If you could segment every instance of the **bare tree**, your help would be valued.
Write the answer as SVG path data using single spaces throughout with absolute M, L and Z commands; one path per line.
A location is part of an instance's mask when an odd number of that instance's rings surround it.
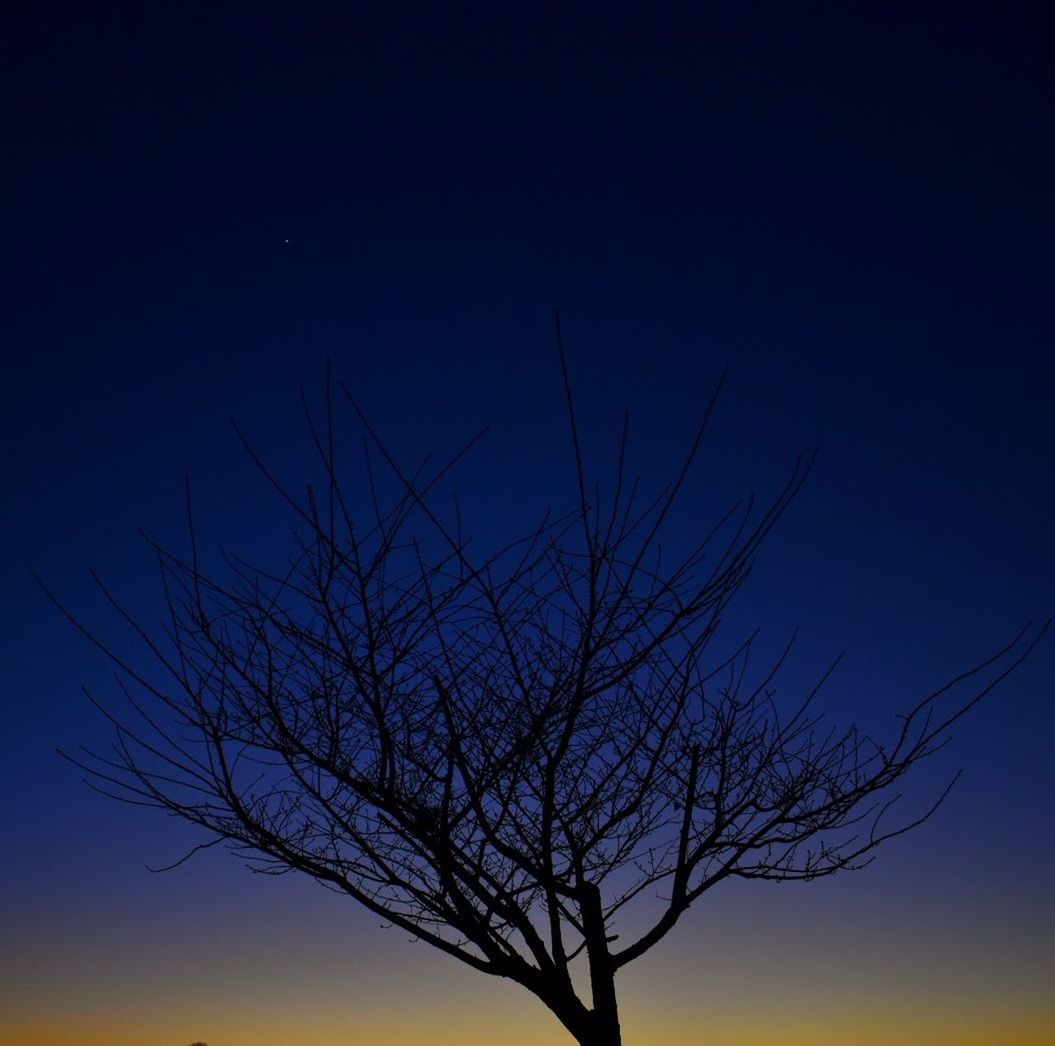
M 108 644 L 130 711 L 104 711 L 114 727 L 114 750 L 76 759 L 96 787 L 116 797 L 176 814 L 207 832 L 203 847 L 225 842 L 261 873 L 302 872 L 479 972 L 512 979 L 538 997 L 582 1046 L 621 1044 L 615 974 L 661 941 L 700 897 L 725 879 L 809 880 L 864 865 L 881 843 L 927 820 L 949 789 L 920 813 L 892 821 L 890 787 L 944 744 L 950 727 L 1023 660 L 1044 630 L 1025 629 L 999 652 L 908 707 L 892 737 L 880 744 L 856 730 L 828 726 L 812 706 L 819 685 L 787 709 L 777 703 L 772 682 L 787 653 L 759 673 L 750 662 L 752 638 L 719 657 L 710 652 L 723 612 L 747 579 L 761 543 L 801 487 L 810 463 L 799 460 L 780 494 L 760 513 L 749 502 L 723 515 L 674 566 L 663 563 L 657 541 L 697 455 L 714 399 L 673 481 L 648 503 L 627 476 L 625 422 L 611 494 L 587 482 L 562 352 L 561 360 L 577 470 L 578 505 L 563 517 L 545 516 L 523 536 L 490 553 L 477 553 L 463 535 L 458 511 L 437 509 L 439 485 L 465 451 L 435 472 L 403 470 L 359 411 L 373 459 L 384 459 L 399 493 L 384 506 L 372 478 L 366 524 L 358 521 L 339 475 L 330 396 L 323 425 L 305 408 L 325 483 L 296 498 L 258 461 L 296 517 L 295 546 L 285 568 L 270 572 L 228 555 L 220 577 L 203 569 L 190 523 L 190 552 L 183 558 L 156 546 L 167 598 L 165 634 L 152 634 L 103 590 L 148 648 L 159 671 L 149 675 Z M 615 932 L 621 914 L 637 901 L 654 920 L 639 936 L 625 941 Z

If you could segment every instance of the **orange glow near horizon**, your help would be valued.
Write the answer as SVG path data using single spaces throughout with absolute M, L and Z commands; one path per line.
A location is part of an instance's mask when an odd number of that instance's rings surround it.
M 445 1029 L 441 1019 L 429 1019 L 428 1014 L 397 1015 L 386 1021 L 360 1021 L 352 1013 L 342 1020 L 291 1019 L 276 1021 L 234 1017 L 195 1019 L 159 1013 L 157 1022 L 119 1014 L 99 1015 L 90 1020 L 63 1018 L 18 1021 L 0 1028 L 0 1046 L 184 1046 L 199 1039 L 213 1046 L 480 1046 L 574 1046 L 572 1039 L 543 1014 L 538 1022 L 509 1021 L 510 1016 L 497 1013 L 466 1016 Z M 719 1014 L 709 1021 L 670 1020 L 643 1026 L 631 1020 L 624 1021 L 624 1040 L 628 1046 L 814 1046 L 1046 1046 L 1055 1038 L 1055 1018 L 1050 1014 L 1016 1014 L 984 1013 L 968 1007 L 959 1015 L 907 1011 L 861 1015 L 827 1013 L 820 1006 L 815 1013 L 791 1021 Z
M 571 1038 L 537 1000 L 511 982 L 479 975 L 396 933 L 383 932 L 361 915 L 338 918 L 329 898 L 304 893 L 294 921 L 255 908 L 259 921 L 217 923 L 156 919 L 153 937 L 69 926 L 51 942 L 27 933 L 0 957 L 0 1046 L 185 1046 L 199 1040 L 214 1046 L 574 1046 Z M 625 1046 L 1039 1046 L 1055 1043 L 1055 1006 L 1048 1000 L 1052 961 L 1042 918 L 1027 919 L 1025 897 L 996 899 L 968 923 L 956 917 L 958 904 L 940 909 L 936 886 L 924 919 L 895 894 L 884 901 L 880 879 L 848 882 L 844 907 L 836 890 L 789 893 L 778 890 L 729 891 L 650 957 L 625 969 L 619 983 Z M 144 919 L 150 905 L 127 914 Z M 167 885 L 193 887 L 191 877 Z

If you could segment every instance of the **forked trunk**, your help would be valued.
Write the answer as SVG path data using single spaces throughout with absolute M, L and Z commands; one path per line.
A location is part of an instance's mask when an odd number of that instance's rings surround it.
M 593 884 L 582 885 L 582 902 L 581 909 L 590 970 L 593 1005 L 585 1031 L 587 1035 L 579 1038 L 580 1046 L 621 1046 L 621 1035 L 614 978 L 615 971 L 607 945 L 606 930 L 599 889 Z
M 592 1015 L 595 1019 L 578 1039 L 579 1046 L 622 1046 L 621 1033 L 617 1015 L 612 1014 L 610 1019 L 602 1020 L 595 1010 Z

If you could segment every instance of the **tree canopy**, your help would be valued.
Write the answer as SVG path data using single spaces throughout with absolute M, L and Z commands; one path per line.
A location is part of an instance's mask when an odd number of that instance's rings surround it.
M 718 655 L 713 642 L 725 611 L 751 574 L 760 545 L 800 490 L 811 461 L 797 460 L 783 488 L 759 511 L 751 500 L 717 516 L 676 563 L 666 563 L 660 541 L 697 455 L 715 399 L 668 485 L 647 498 L 626 469 L 628 427 L 624 424 L 610 493 L 587 478 L 565 371 L 578 497 L 565 514 L 540 513 L 534 525 L 493 551 L 480 554 L 464 534 L 459 510 L 440 507 L 443 484 L 471 445 L 435 470 L 404 470 L 351 397 L 370 447 L 366 462 L 384 462 L 399 494 L 383 504 L 371 471 L 366 509 L 345 493 L 334 435 L 332 394 L 322 422 L 306 411 L 323 481 L 295 496 L 256 460 L 295 517 L 294 539 L 283 567 L 253 565 L 230 553 L 219 573 L 202 567 L 188 494 L 189 554 L 155 546 L 165 585 L 167 626 L 154 634 L 105 593 L 151 653 L 156 671 L 149 673 L 108 643 L 128 706 L 124 712 L 99 703 L 114 728 L 114 751 L 76 757 L 96 788 L 127 801 L 158 808 L 201 826 L 205 845 L 226 844 L 262 873 L 303 872 L 475 970 L 517 981 L 544 1002 L 581 1045 L 616 1046 L 621 1041 L 615 975 L 662 940 L 701 896 L 727 879 L 810 880 L 864 865 L 882 843 L 922 823 L 944 799 L 947 787 L 923 810 L 898 820 L 891 787 L 945 744 L 950 727 L 1023 660 L 1044 630 L 1024 629 L 1010 644 L 907 707 L 891 737 L 881 740 L 827 722 L 814 701 L 831 670 L 789 705 L 777 700 L 774 681 L 788 653 L 761 667 L 752 658 L 753 635 Z M 618 930 L 626 908 L 645 902 L 650 924 L 629 939 Z

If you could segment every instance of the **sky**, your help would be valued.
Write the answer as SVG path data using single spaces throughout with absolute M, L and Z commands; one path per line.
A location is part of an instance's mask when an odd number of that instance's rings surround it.
M 318 404 L 328 359 L 401 460 L 451 452 L 483 425 L 490 433 L 457 473 L 469 530 L 496 541 L 547 504 L 573 504 L 575 490 L 552 319 L 559 308 L 589 467 L 610 469 L 624 408 L 632 413 L 632 468 L 658 487 L 671 473 L 724 367 L 729 375 L 674 529 L 676 543 L 748 491 L 774 492 L 799 452 L 819 454 L 808 483 L 769 541 L 725 628 L 729 643 L 757 626 L 775 650 L 797 626 L 801 638 L 782 684 L 790 695 L 808 687 L 840 651 L 847 652 L 823 700 L 834 719 L 892 732 L 897 711 L 1055 610 L 1053 358 L 1053 24 L 1043 5 L 525 5 L 42 5 L 1 16 L 2 399 L 4 728 L 0 732 L 0 1046 L 359 1046 L 557 1046 L 570 1040 L 541 1004 L 512 985 L 466 970 L 306 880 L 254 876 L 217 848 L 162 876 L 149 873 L 200 841 L 188 825 L 95 796 L 55 751 L 106 743 L 107 729 L 79 689 L 110 687 L 107 662 L 57 614 L 31 578 L 35 570 L 83 622 L 122 648 L 130 641 L 91 583 L 93 569 L 146 621 L 161 617 L 161 592 L 141 530 L 180 548 L 185 475 L 191 478 L 202 541 L 280 559 L 289 519 L 237 444 L 232 415 L 280 476 L 300 484 L 312 458 L 297 389 Z M 1037 1046 L 1055 1040 L 1051 758 L 1055 640 L 1051 637 L 957 728 L 952 744 L 906 788 L 905 803 L 923 806 L 958 768 L 965 774 L 929 824 L 889 844 L 867 870 L 809 884 L 740 883 L 706 894 L 665 943 L 620 975 L 621 1013 L 627 1045 Z

